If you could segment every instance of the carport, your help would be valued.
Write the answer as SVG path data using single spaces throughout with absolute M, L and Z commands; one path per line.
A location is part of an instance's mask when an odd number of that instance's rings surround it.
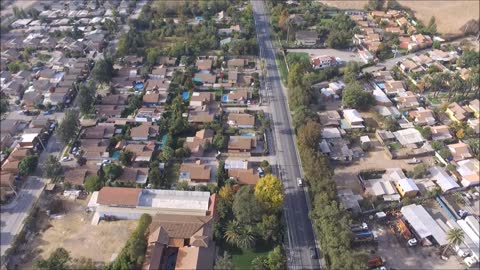
M 401 212 L 404 218 L 410 225 L 413 229 L 416 235 L 420 241 L 428 240 L 429 241 L 434 240 L 439 246 L 443 246 L 448 244 L 446 234 L 438 224 L 425 209 L 423 206 L 419 205 L 411 204 L 413 205 L 408 205 L 401 208 Z

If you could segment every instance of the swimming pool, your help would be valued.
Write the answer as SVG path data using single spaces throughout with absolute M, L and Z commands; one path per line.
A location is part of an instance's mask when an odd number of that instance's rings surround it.
M 182 97 L 184 101 L 188 100 L 190 93 L 187 91 L 186 91 L 182 93 Z
M 376 84 L 379 88 L 383 90 L 384 88 L 385 90 L 385 86 L 384 83 L 376 83 Z
M 144 86 L 144 84 L 140 82 L 135 84 L 135 88 L 138 90 L 142 90 Z
M 248 133 L 243 133 L 245 134 L 241 134 L 241 136 L 248 137 L 254 137 L 255 135 L 256 134 Z
M 114 159 L 118 159 L 120 155 L 120 151 L 116 151 L 112 154 L 112 158 Z
M 228 100 L 228 96 L 227 95 L 223 95 L 222 98 L 222 102 L 227 102 Z

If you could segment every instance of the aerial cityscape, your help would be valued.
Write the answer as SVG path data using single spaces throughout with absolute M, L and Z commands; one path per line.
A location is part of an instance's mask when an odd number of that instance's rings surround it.
M 0 177 L 0 233 L 1 269 L 75 270 L 184 269 L 326 270 L 479 269 L 480 259 L 480 1 L 339 0 L 1 0 Z

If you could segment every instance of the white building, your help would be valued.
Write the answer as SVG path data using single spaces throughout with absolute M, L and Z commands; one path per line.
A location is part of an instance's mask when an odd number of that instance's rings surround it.
M 455 180 L 455 179 L 450 176 L 443 168 L 436 166 L 434 167 L 429 168 L 429 172 L 431 176 L 432 181 L 436 183 L 442 190 L 444 192 L 455 189 L 460 188 L 460 187 Z

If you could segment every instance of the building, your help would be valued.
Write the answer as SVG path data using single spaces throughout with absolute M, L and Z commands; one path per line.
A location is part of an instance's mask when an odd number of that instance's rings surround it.
M 445 140 L 453 138 L 453 137 L 450 132 L 449 127 L 445 125 L 440 125 L 442 126 L 434 126 L 430 127 L 430 128 L 432 135 L 432 140 L 436 141 L 437 140 Z
M 424 126 L 432 126 L 434 125 L 436 121 L 433 113 L 434 112 L 429 109 L 425 109 L 422 107 L 418 107 L 417 110 L 411 111 L 409 112 L 409 116 L 414 119 L 414 121 L 417 125 Z
M 228 152 L 231 153 L 248 153 L 253 149 L 255 148 L 257 144 L 256 137 L 244 136 L 230 136 L 228 144 Z
M 348 127 L 353 128 L 364 128 L 363 121 L 364 121 L 360 114 L 357 110 L 353 109 L 347 109 L 343 110 L 343 116 L 345 121 L 344 121 L 347 125 Z
M 443 192 L 448 192 L 446 191 L 454 190 L 460 188 L 455 179 L 450 176 L 443 168 L 436 166 L 435 166 L 428 169 L 432 180 L 434 182 L 441 188 Z
M 199 59 L 198 61 L 197 59 L 196 65 L 198 70 L 208 70 L 208 71 L 212 69 L 213 61 L 212 59 Z
M 179 175 L 179 181 L 186 181 L 190 184 L 205 184 L 209 182 L 211 178 L 211 168 L 204 164 L 202 164 L 201 160 L 197 160 L 196 162 L 192 163 L 184 163 L 180 166 Z
M 231 168 L 229 169 L 228 170 L 228 177 L 233 179 L 237 181 L 238 184 L 243 185 L 255 185 L 258 181 L 260 178 L 258 174 L 254 169 L 250 168 L 251 169 L 243 168 Z
M 325 127 L 336 127 L 340 126 L 341 115 L 336 111 L 332 110 L 331 111 L 317 112 L 321 124 Z
M 473 112 L 476 118 L 480 118 L 480 100 L 478 99 L 477 99 L 470 101 L 470 102 L 468 106 Z
M 404 146 L 414 144 L 423 143 L 425 140 L 422 136 L 420 132 L 414 128 L 408 128 L 406 129 L 400 130 L 393 132 L 394 135 L 398 141 L 398 142 Z
M 195 136 L 193 137 L 187 137 L 185 143 L 185 147 L 187 147 L 190 151 L 192 156 L 195 157 L 199 157 L 203 156 L 205 148 L 205 144 L 212 143 L 214 134 L 214 131 L 210 129 L 203 129 L 201 130 L 196 132 Z
M 467 144 L 460 142 L 461 143 L 452 144 L 448 145 L 448 148 L 450 151 L 451 152 L 453 161 L 458 161 L 470 158 L 472 157 L 469 146 Z
M 479 174 L 480 170 L 480 164 L 478 160 L 476 159 L 466 159 L 468 160 L 464 160 L 457 162 L 457 170 L 461 177 L 460 181 L 462 185 L 462 186 L 466 187 L 478 185 L 480 182 L 480 178 Z
M 323 55 L 322 56 L 318 56 L 311 58 L 311 61 L 313 69 L 321 69 L 329 67 L 336 66 L 337 64 L 336 58 L 331 56 Z
M 374 90 L 373 91 L 373 97 L 374 97 L 376 101 L 376 105 L 383 106 L 392 106 L 392 102 L 391 101 L 388 97 L 382 90 L 376 89 Z
M 444 246 L 448 244 L 447 237 L 445 232 L 425 209 L 422 205 L 410 204 L 412 205 L 403 206 L 400 210 L 404 218 L 412 228 L 417 239 L 420 242 L 428 241 L 435 244 L 439 246 Z
M 129 188 L 119 187 L 104 187 L 100 190 L 93 193 L 89 202 L 88 207 L 96 212 L 91 223 L 97 225 L 98 221 L 106 216 L 114 216 L 120 219 L 138 219 L 144 213 L 152 215 L 161 214 L 186 215 L 197 216 L 206 216 L 209 212 L 209 206 L 213 202 L 209 192 L 195 191 L 183 191 L 171 190 L 149 189 Z
M 228 116 L 228 120 L 227 122 L 229 126 L 244 129 L 253 129 L 255 126 L 255 116 L 250 114 L 244 113 L 229 113 Z
M 295 35 L 295 39 L 296 39 L 295 43 L 298 45 L 309 46 L 315 46 L 318 40 L 318 34 L 314 31 L 298 31 Z
M 397 181 L 395 185 L 399 193 L 402 197 L 414 197 L 419 193 L 419 189 L 415 183 L 414 183 L 413 179 L 404 177 L 398 180 Z
M 130 135 L 133 141 L 146 141 L 150 139 L 156 138 L 158 135 L 159 127 L 157 126 L 153 126 L 152 123 L 143 123 L 138 126 L 130 129 Z
M 213 94 L 210 92 L 193 92 L 191 97 L 190 100 L 190 106 L 199 107 L 206 105 L 213 101 Z
M 469 115 L 473 112 L 468 106 L 461 106 L 456 102 L 449 104 L 445 112 L 449 117 L 452 121 L 458 122 L 462 122 L 468 119 Z

